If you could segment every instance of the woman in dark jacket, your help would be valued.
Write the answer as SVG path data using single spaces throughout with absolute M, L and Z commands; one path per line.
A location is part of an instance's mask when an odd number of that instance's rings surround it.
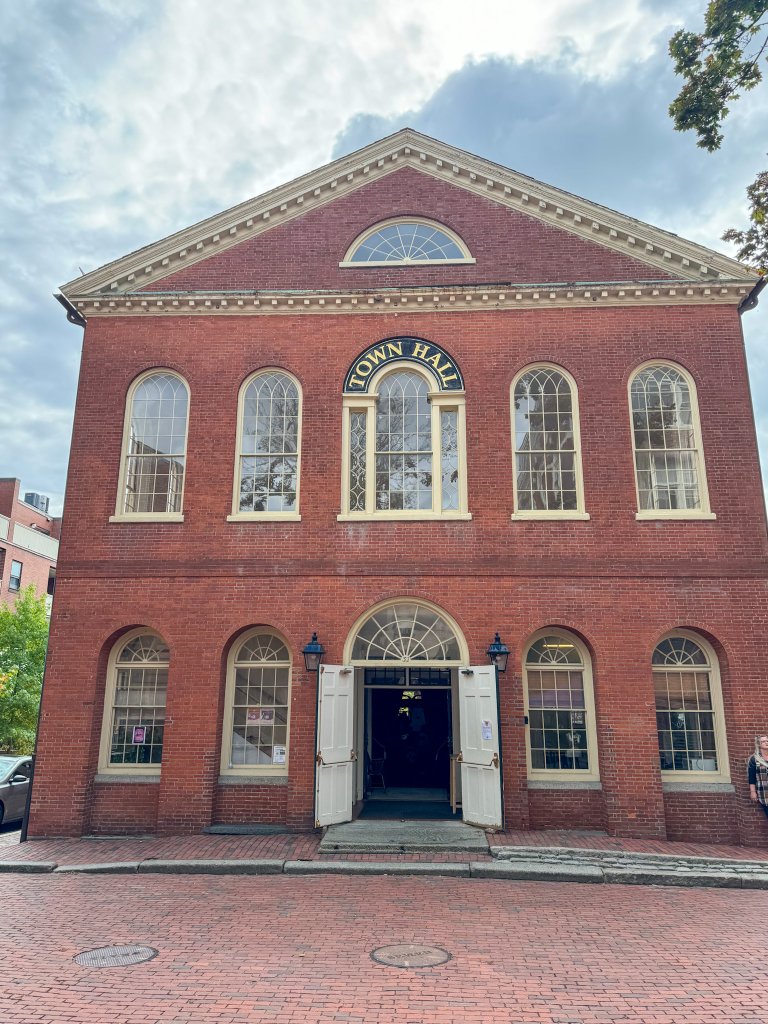
M 764 812 L 768 818 L 768 735 L 756 736 L 755 751 L 748 761 L 748 778 L 751 800 L 760 804 Z

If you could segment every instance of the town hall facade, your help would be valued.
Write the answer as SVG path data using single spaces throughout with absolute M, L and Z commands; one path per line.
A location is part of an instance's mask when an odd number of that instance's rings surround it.
M 302 831 L 397 807 L 400 817 L 453 816 L 488 829 L 588 829 L 613 835 L 766 845 L 768 826 L 750 802 L 744 766 L 757 732 L 768 730 L 768 691 L 761 648 L 768 614 L 766 520 L 740 318 L 757 301 L 758 277 L 728 257 L 407 129 L 64 285 L 59 297 L 70 321 L 85 327 L 29 835 L 194 833 L 212 825 L 276 825 Z

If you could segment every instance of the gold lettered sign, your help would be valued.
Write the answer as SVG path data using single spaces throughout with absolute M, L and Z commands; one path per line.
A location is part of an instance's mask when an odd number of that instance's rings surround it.
M 369 348 L 358 357 L 348 372 L 345 380 L 344 391 L 348 393 L 364 393 L 368 391 L 369 383 L 375 371 L 388 363 L 405 360 L 426 365 L 435 375 L 440 391 L 462 391 L 464 387 L 463 379 L 457 365 L 440 347 L 418 338 L 402 337 L 382 341 Z

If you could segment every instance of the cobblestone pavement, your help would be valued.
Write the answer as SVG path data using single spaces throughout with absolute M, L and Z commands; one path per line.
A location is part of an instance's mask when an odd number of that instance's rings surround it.
M 765 1024 L 766 969 L 762 950 L 768 892 L 697 890 L 436 878 L 131 876 L 0 875 L 2 915 L 0 1021 L 7 1024 L 413 1024 Z M 445 948 L 452 958 L 440 967 L 407 970 L 375 964 L 370 951 L 388 943 L 422 943 Z M 87 969 L 72 962 L 77 953 L 106 945 L 135 943 L 157 948 L 157 958 L 128 968 Z

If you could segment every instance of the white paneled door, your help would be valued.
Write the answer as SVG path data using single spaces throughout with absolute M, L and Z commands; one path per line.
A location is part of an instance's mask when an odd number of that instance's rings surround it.
M 319 680 L 317 743 L 316 762 L 316 803 L 315 808 L 316 828 L 352 820 L 354 762 L 356 758 L 354 747 L 354 671 L 351 667 L 321 665 Z
M 479 826 L 502 828 L 501 772 L 496 672 L 491 664 L 459 670 L 459 717 L 461 752 L 460 756 L 463 820 Z

